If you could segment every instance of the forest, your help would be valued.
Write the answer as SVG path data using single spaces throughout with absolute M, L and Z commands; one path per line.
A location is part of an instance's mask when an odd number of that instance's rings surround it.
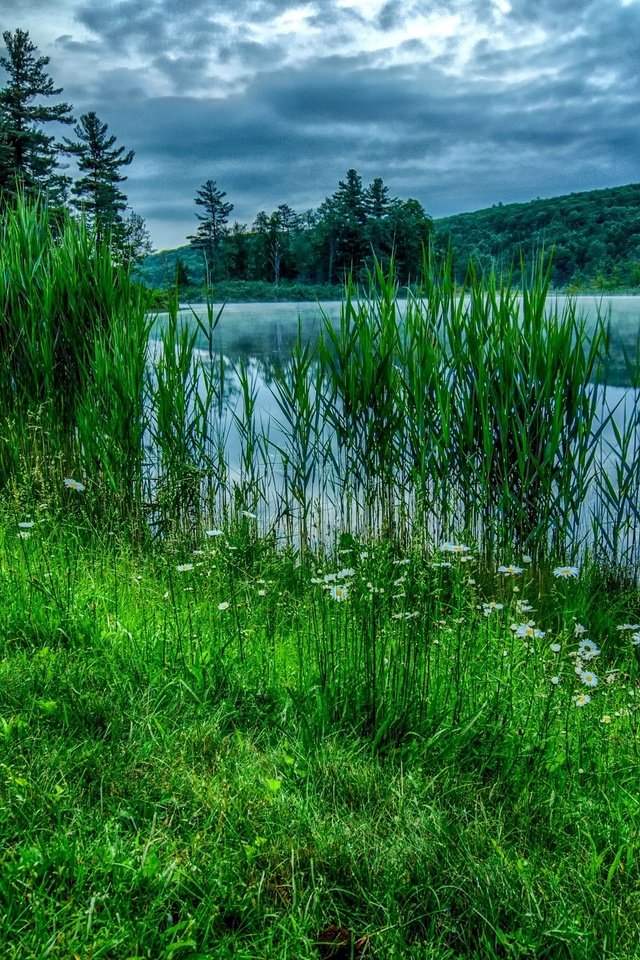
M 349 170 L 335 193 L 315 209 L 298 215 L 286 202 L 270 214 L 260 212 L 251 226 L 238 223 L 220 228 L 216 246 L 208 248 L 202 232 L 191 239 L 190 245 L 149 255 L 136 270 L 145 284 L 162 289 L 176 282 L 183 293 L 194 292 L 205 284 L 205 266 L 213 267 L 208 276 L 233 297 L 247 290 L 246 281 L 262 282 L 262 288 L 254 286 L 255 295 L 302 297 L 307 284 L 341 284 L 349 272 L 358 280 L 364 279 L 375 258 L 386 267 L 393 250 L 400 284 L 408 284 L 419 277 L 423 245 L 431 245 L 439 255 L 451 250 L 456 281 L 462 282 L 470 262 L 483 271 L 494 269 L 519 281 L 521 258 L 532 263 L 541 252 L 552 255 L 551 284 L 558 290 L 634 290 L 640 286 L 640 183 L 508 205 L 499 203 L 487 209 L 431 220 L 418 201 L 392 199 L 381 177 L 365 188 L 357 171 Z M 221 194 L 212 182 L 202 188 Z
M 572 194 L 517 204 L 497 204 L 488 209 L 441 219 L 435 222 L 437 242 L 441 248 L 451 244 L 459 279 L 470 259 L 486 267 L 508 270 L 512 265 L 518 268 L 521 254 L 530 263 L 541 250 L 553 251 L 552 282 L 558 288 L 608 290 L 637 289 L 640 285 L 640 183 Z

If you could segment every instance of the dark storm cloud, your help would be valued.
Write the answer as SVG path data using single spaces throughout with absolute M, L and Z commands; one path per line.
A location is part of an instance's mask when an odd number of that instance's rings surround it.
M 117 51 L 135 47 L 153 51 L 171 44 L 164 52 L 187 52 L 226 43 L 235 35 L 242 39 L 245 25 L 248 21 L 256 23 L 264 22 L 301 5 L 293 0 L 235 0 L 231 3 L 200 0 L 121 0 L 101 6 L 92 2 L 80 4 L 76 13 L 78 21 L 98 35 L 106 45 Z
M 426 68 L 411 77 L 400 68 L 383 73 L 360 66 L 355 75 L 346 59 L 335 58 L 331 63 L 303 71 L 283 70 L 241 96 L 209 101 L 180 98 L 151 101 L 122 134 L 142 153 L 155 158 L 161 172 L 135 183 L 136 193 L 160 191 L 163 177 L 170 178 L 174 192 L 183 196 L 182 211 L 192 204 L 196 187 L 207 178 L 215 179 L 237 206 L 233 215 L 250 223 L 260 208 L 272 209 L 285 200 L 298 208 L 314 205 L 333 191 L 349 166 L 356 166 L 366 182 L 381 174 L 396 194 L 417 196 L 431 212 L 441 215 L 461 209 L 580 188 L 570 173 L 586 178 L 585 187 L 606 185 L 616 173 L 611 159 L 616 150 L 630 158 L 638 148 L 638 134 L 621 126 L 624 110 L 609 106 L 596 123 L 591 103 L 565 108 L 562 103 L 577 100 L 583 88 L 575 79 L 561 88 L 561 101 L 539 106 L 529 86 L 496 96 L 479 85 L 467 90 L 461 81 L 441 80 Z M 169 219 L 179 218 L 179 203 Z
M 377 19 L 380 30 L 389 30 L 400 24 L 404 19 L 406 7 L 401 0 L 388 0 L 381 9 Z
M 26 15 L 33 15 L 33 13 L 43 11 L 50 7 L 51 0 L 11 0 L 11 8 L 9 12 L 8 6 L 4 9 L 0 8 L 0 27 L 3 31 L 7 29 L 13 30 L 22 24 L 17 23 L 17 18 Z
M 231 217 L 250 223 L 260 209 L 272 210 L 285 200 L 299 210 L 317 205 L 335 189 L 349 167 L 356 167 L 366 183 L 381 175 L 394 195 L 416 197 L 435 215 L 638 180 L 640 73 L 637 69 L 637 38 L 640 26 L 640 4 L 581 0 L 514 0 L 503 24 L 496 6 L 474 0 L 387 0 L 374 18 L 330 0 L 123 0 L 116 3 L 70 0 L 78 23 L 91 33 L 81 40 L 65 26 L 52 49 L 40 49 L 52 58 L 52 77 L 57 80 L 54 57 L 79 66 L 65 74 L 65 96 L 75 104 L 77 114 L 94 108 L 122 144 L 137 151 L 125 185 L 132 207 L 145 216 L 159 245 L 179 244 L 195 226 L 194 190 L 211 177 L 236 205 Z M 517 46 L 479 39 L 461 76 L 454 71 L 460 38 L 444 38 L 437 56 L 428 52 L 429 39 L 410 38 L 385 52 L 386 37 L 428 11 L 459 14 L 463 24 L 484 21 L 505 40 L 520 38 Z M 316 29 L 317 42 L 303 64 L 289 60 L 292 42 L 276 30 L 261 33 L 259 43 L 246 25 L 269 25 L 278 15 L 305 8 L 307 25 Z M 341 44 L 375 29 L 381 38 L 377 50 L 345 53 Z M 34 11 L 34 0 L 20 0 L 12 9 Z M 391 53 L 404 55 L 404 65 L 391 65 Z M 26 27 L 37 44 L 37 24 Z

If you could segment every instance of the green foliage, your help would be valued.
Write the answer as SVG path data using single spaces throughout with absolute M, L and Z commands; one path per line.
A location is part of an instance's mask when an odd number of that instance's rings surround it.
M 1 344 L 4 354 L 2 483 L 6 488 L 24 472 L 27 489 L 55 488 L 61 475 L 94 483 L 93 509 L 128 518 L 140 539 L 151 529 L 157 536 L 191 535 L 199 523 L 216 521 L 238 507 L 259 512 L 276 533 L 303 550 L 315 539 L 323 539 L 333 519 L 347 531 L 383 532 L 425 543 L 463 535 L 475 539 L 487 557 L 511 546 L 534 555 L 552 550 L 575 557 L 585 553 L 634 570 L 639 561 L 637 409 L 620 422 L 606 405 L 602 382 L 608 334 L 604 316 L 588 326 L 570 299 L 562 308 L 548 304 L 551 266 L 540 263 L 517 295 L 510 280 L 470 272 L 461 288 L 454 283 L 451 260 L 425 262 L 422 287 L 400 302 L 392 260 L 388 274 L 378 265 L 365 292 L 348 287 L 338 330 L 327 319 L 321 340 L 309 346 L 299 340 L 292 357 L 260 370 L 253 361 L 236 364 L 218 352 L 213 335 L 219 319 L 210 294 L 205 314 L 178 311 L 175 289 L 150 346 L 145 292 L 71 221 L 60 224 L 60 238 L 53 240 L 46 211 L 20 204 L 6 220 L 1 262 L 6 282 Z M 280 412 L 275 420 L 261 411 L 274 398 Z M 152 349 L 155 362 L 148 374 L 145 368 Z
M 125 154 L 124 147 L 114 148 L 115 136 L 107 136 L 108 125 L 100 121 L 94 111 L 80 116 L 80 122 L 73 128 L 77 140 L 73 141 L 65 137 L 63 152 L 75 157 L 81 176 L 73 185 L 74 206 L 86 215 L 91 228 L 95 231 L 97 242 L 109 237 L 117 245 L 122 239 L 123 228 L 122 213 L 128 200 L 118 187 L 127 178 L 120 173 L 121 168 L 130 164 L 135 156 L 132 150 Z
M 32 42 L 27 31 L 17 29 L 14 33 L 5 30 L 2 35 L 8 53 L 0 58 L 0 63 L 8 75 L 8 83 L 0 92 L 1 145 L 0 150 L 0 190 L 6 195 L 14 195 L 17 187 L 32 194 L 43 190 L 55 201 L 60 201 L 64 196 L 69 179 L 56 173 L 57 160 L 53 137 L 44 132 L 42 124 L 54 122 L 66 124 L 74 122 L 71 116 L 72 107 L 68 103 L 44 104 L 38 99 L 60 95 L 62 88 L 55 88 L 45 69 L 49 63 L 49 57 L 36 57 L 37 48 Z
M 275 288 L 270 296 L 261 295 L 260 299 L 283 299 L 278 288 L 285 285 L 334 286 L 343 285 L 349 275 L 364 282 L 376 262 L 387 268 L 393 257 L 397 274 L 402 283 L 415 282 L 420 273 L 423 247 L 429 244 L 434 224 L 417 200 L 402 201 L 388 196 L 388 189 L 378 177 L 365 190 L 356 170 L 348 170 L 346 181 L 341 181 L 335 194 L 323 202 L 318 210 L 298 214 L 285 202 L 270 214 L 259 212 L 250 230 L 238 222 L 229 230 L 225 225 L 232 205 L 222 203 L 222 194 L 211 180 L 204 185 L 196 201 L 208 209 L 192 242 L 192 249 L 182 247 L 147 257 L 136 272 L 140 280 L 153 288 L 173 285 L 176 259 L 180 258 L 188 270 L 192 286 L 190 296 L 192 300 L 213 280 L 217 285 L 226 281 L 271 282 Z M 315 299 L 310 291 L 304 299 Z M 248 292 L 248 298 L 253 299 L 257 294 Z
M 602 290 L 637 289 L 640 257 L 640 184 L 573 194 L 520 204 L 496 205 L 488 209 L 441 219 L 435 222 L 439 249 L 451 246 L 456 264 L 455 277 L 461 281 L 470 259 L 482 267 L 513 272 L 517 282 L 521 255 L 528 262 L 543 249 L 553 251 L 552 284 L 556 287 L 568 287 L 574 291 L 587 289 Z
M 219 312 L 180 314 L 175 295 L 152 333 L 142 292 L 77 222 L 61 220 L 54 240 L 46 207 L 19 202 L 5 214 L 0 252 L 2 280 L 0 450 L 0 911 L 6 957 L 308 957 L 329 956 L 332 949 L 385 958 L 632 960 L 637 956 L 640 819 L 637 800 L 640 620 L 638 581 L 638 411 L 617 427 L 604 452 L 620 455 L 621 469 L 605 480 L 592 383 L 607 333 L 602 319 L 588 330 L 572 305 L 549 310 L 550 267 L 541 263 L 516 297 L 511 283 L 471 272 L 457 288 L 450 261 L 425 263 L 420 295 L 399 303 L 393 270 L 376 266 L 365 295 L 348 286 L 338 329 L 328 323 L 320 345 L 302 341 L 261 379 L 252 361 L 234 366 L 214 349 Z M 596 482 L 589 547 L 573 515 L 590 482 Z M 278 420 L 263 422 L 257 401 L 267 389 Z
M 82 223 L 58 216 L 53 230 L 51 208 L 39 202 L 26 203 L 19 196 L 16 204 L 6 210 L 1 227 L 0 266 L 3 294 L 0 304 L 0 350 L 5 360 L 0 368 L 0 424 L 5 441 L 0 449 L 0 487 L 5 487 L 22 474 L 26 488 L 43 490 L 55 477 L 73 477 L 79 468 L 84 476 L 100 476 L 106 496 L 124 506 L 126 512 L 140 507 L 142 440 L 142 406 L 149 323 L 144 292 L 133 284 L 125 270 L 114 265 L 108 246 L 96 244 Z
M 635 960 L 640 929 L 634 905 L 640 883 L 637 798 L 639 663 L 631 632 L 617 629 L 640 615 L 639 593 L 608 584 L 590 567 L 568 581 L 555 580 L 544 562 L 506 576 L 474 555 L 401 550 L 390 540 L 353 541 L 350 552 L 335 556 L 308 555 L 302 564 L 233 519 L 216 538 L 200 535 L 190 546 L 169 540 L 136 554 L 108 532 L 80 530 L 70 501 L 63 515 L 34 504 L 32 523 L 13 504 L 0 518 L 0 771 L 0 901 L 6 957 L 49 956 L 252 957 L 326 957 L 327 941 L 350 943 L 355 955 L 397 958 Z M 574 671 L 584 625 L 598 652 L 587 665 L 601 680 L 590 689 Z M 545 635 L 524 640 L 510 626 L 533 617 Z M 592 698 L 581 708 L 576 703 L 586 689 Z

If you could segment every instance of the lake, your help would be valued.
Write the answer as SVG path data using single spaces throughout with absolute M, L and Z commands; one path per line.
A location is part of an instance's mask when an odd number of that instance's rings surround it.
M 295 302 L 259 303 L 229 303 L 224 306 L 214 337 L 214 350 L 233 361 L 253 358 L 264 361 L 282 361 L 287 358 L 297 337 L 299 323 L 305 340 L 315 338 L 322 328 L 324 314 L 333 324 L 338 325 L 342 303 L 338 300 L 320 304 Z M 610 320 L 612 336 L 608 383 L 620 387 L 630 385 L 625 362 L 625 351 L 629 357 L 636 358 L 640 328 L 640 296 L 581 296 L 572 298 L 581 314 L 593 322 L 599 314 Z M 202 303 L 180 309 L 182 318 L 195 324 L 192 311 L 206 318 L 206 309 Z M 562 296 L 549 298 L 550 306 L 562 309 L 568 298 Z M 207 342 L 201 333 L 196 344 L 201 349 L 206 349 Z M 166 315 L 160 314 L 157 323 L 161 326 Z M 223 306 L 219 304 L 215 306 L 216 313 Z
M 213 425 L 211 434 L 224 439 L 223 448 L 212 440 L 211 462 L 220 463 L 220 456 L 224 456 L 226 482 L 246 490 L 248 475 L 255 476 L 246 460 L 246 440 L 241 436 L 246 407 L 241 379 L 244 371 L 245 389 L 252 397 L 252 420 L 258 435 L 268 439 L 266 445 L 258 446 L 261 465 L 254 468 L 261 490 L 259 495 L 268 514 L 276 512 L 274 500 L 280 496 L 283 472 L 281 453 L 287 446 L 287 430 L 280 425 L 280 413 L 272 382 L 274 368 L 288 361 L 300 330 L 304 341 L 313 341 L 322 330 L 326 319 L 335 327 L 339 326 L 342 302 L 335 301 L 322 303 L 232 303 L 224 306 L 210 343 L 196 321 L 198 317 L 206 322 L 206 306 L 181 307 L 180 317 L 196 334 L 196 352 L 205 369 L 218 367 L 221 371 L 217 425 Z M 606 391 L 601 391 L 603 419 L 614 413 L 600 438 L 597 473 L 614 477 L 622 458 L 617 452 L 616 425 L 632 424 L 632 443 L 627 449 L 631 454 L 640 444 L 637 390 L 631 387 L 628 361 L 637 359 L 640 328 L 640 297 L 625 296 L 607 297 L 573 297 L 578 314 L 585 317 L 588 326 L 600 316 L 609 321 L 611 336 Z M 328 471 L 318 467 L 315 481 L 304 484 L 309 502 L 316 496 L 319 503 L 325 497 Z M 559 296 L 548 299 L 550 307 L 561 312 L 567 298 Z M 633 506 L 625 505 L 627 513 L 625 539 L 631 532 Z M 158 335 L 167 321 L 167 315 L 160 314 L 155 322 Z M 587 522 L 594 501 L 591 497 L 582 518 Z M 251 496 L 247 496 L 245 505 L 253 510 Z M 339 502 L 339 490 L 335 495 L 334 503 Z M 194 391 L 202 392 L 198 384 Z

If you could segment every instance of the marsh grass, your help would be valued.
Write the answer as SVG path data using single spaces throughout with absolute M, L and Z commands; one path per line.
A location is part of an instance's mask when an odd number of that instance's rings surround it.
M 129 519 L 141 513 L 143 411 L 142 402 L 150 322 L 146 315 L 144 294 L 130 282 L 127 274 L 113 265 L 107 249 L 97 248 L 82 224 L 54 218 L 45 205 L 20 203 L 4 211 L 1 227 L 2 319 L 0 326 L 0 415 L 4 439 L 0 455 L 0 486 L 4 487 L 20 475 L 26 488 L 35 483 L 41 496 L 59 475 L 60 466 L 72 477 L 78 468 L 85 476 L 98 477 L 105 494 Z
M 179 312 L 176 293 L 153 342 L 143 294 L 75 222 L 62 220 L 53 229 L 47 209 L 18 203 L 3 221 L 2 269 L 4 278 L 1 393 L 3 436 L 0 484 L 30 486 L 41 497 L 58 486 L 60 474 L 90 482 L 92 511 L 123 519 L 138 535 L 195 536 L 197 529 L 246 510 L 259 513 L 261 526 L 302 549 L 343 532 L 389 535 L 406 544 L 419 537 L 424 546 L 457 536 L 473 538 L 488 559 L 507 547 L 539 556 L 599 556 L 627 569 L 637 565 L 637 479 L 640 474 L 639 422 L 636 406 L 621 420 L 606 402 L 605 377 L 609 330 L 602 315 L 589 328 L 570 299 L 560 309 L 549 300 L 550 264 L 541 259 L 517 290 L 508 277 L 480 276 L 471 266 L 463 287 L 453 284 L 451 260 L 425 260 L 421 288 L 400 302 L 392 262 L 386 272 L 376 265 L 366 292 L 347 286 L 339 328 L 327 321 L 316 343 L 299 340 L 289 359 L 264 372 L 247 360 L 233 366 L 214 350 L 214 333 L 222 315 L 209 304 L 205 315 Z M 264 387 L 278 414 L 264 415 L 257 398 Z
M 638 956 L 639 814 L 637 799 L 640 609 L 637 581 L 637 413 L 632 410 L 609 432 L 599 369 L 608 339 L 604 320 L 588 332 L 572 306 L 548 312 L 548 274 L 540 267 L 517 298 L 508 283 L 470 273 L 463 290 L 452 285 L 450 263 L 425 264 L 424 288 L 400 310 L 392 273 L 376 270 L 367 297 L 347 288 L 341 323 L 314 345 L 299 341 L 288 361 L 269 371 L 268 385 L 278 414 L 270 423 L 260 416 L 255 366 L 232 367 L 213 350 L 214 309 L 186 324 L 173 302 L 154 349 L 141 295 L 71 221 L 43 231 L 47 210 L 19 207 L 4 221 L 4 341 L 0 534 L 0 905 L 4 956 L 21 957 L 319 957 L 333 936 L 350 954 L 386 958 L 547 958 L 631 960 Z M 197 350 L 193 322 L 205 340 Z

